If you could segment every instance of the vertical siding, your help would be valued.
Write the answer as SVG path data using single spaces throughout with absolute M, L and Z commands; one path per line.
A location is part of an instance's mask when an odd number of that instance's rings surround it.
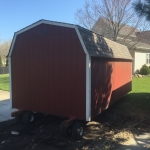
M 92 61 L 91 80 L 92 84 L 91 99 L 91 104 L 92 118 L 96 116 L 96 115 L 100 113 L 107 108 L 114 102 L 126 94 L 130 91 L 131 91 L 131 81 L 132 81 L 131 77 L 132 73 L 132 63 L 131 61 L 119 60 L 115 59 L 115 60 L 110 59 L 94 58 L 93 56 Z
M 76 116 L 77 118 L 85 120 L 85 112 L 86 90 L 85 84 L 86 80 L 85 74 L 86 70 L 86 57 L 79 40 L 74 29 L 43 24 L 36 27 L 21 34 L 17 37 L 12 55 L 12 103 L 14 108 L 23 108 L 29 110 L 55 115 L 64 116 Z M 39 29 L 45 29 L 47 33 L 43 34 L 38 34 Z

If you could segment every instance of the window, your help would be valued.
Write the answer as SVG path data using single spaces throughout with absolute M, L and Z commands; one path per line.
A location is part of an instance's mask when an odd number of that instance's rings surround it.
M 38 34 L 41 35 L 45 35 L 47 33 L 47 29 L 45 28 L 42 28 L 38 29 Z
M 150 64 L 150 53 L 147 53 L 146 56 L 146 64 Z

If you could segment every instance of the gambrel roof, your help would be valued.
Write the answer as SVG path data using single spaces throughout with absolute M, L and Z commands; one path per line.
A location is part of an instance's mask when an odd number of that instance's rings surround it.
M 16 38 L 17 36 L 18 35 L 24 32 L 41 24 L 46 24 L 60 26 L 64 27 L 73 28 L 75 29 L 80 41 L 85 53 L 91 56 L 107 58 L 111 58 L 126 59 L 132 60 L 132 58 L 128 49 L 126 46 L 119 44 L 101 36 L 101 35 L 95 33 L 82 27 L 77 25 L 64 23 L 51 21 L 45 20 L 41 20 L 37 22 L 15 33 L 13 39 L 12 44 L 10 48 L 9 55 L 7 56 L 11 57 L 11 56 Z
M 128 49 L 126 46 L 120 44 L 103 37 L 100 35 L 88 30 L 78 26 L 79 31 L 83 40 L 87 50 L 90 56 L 101 57 L 119 58 L 128 59 L 132 59 L 132 58 Z

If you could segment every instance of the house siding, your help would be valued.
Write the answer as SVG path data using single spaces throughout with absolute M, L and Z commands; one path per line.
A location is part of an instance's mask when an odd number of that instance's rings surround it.
M 150 53 L 150 52 L 146 52 L 142 51 L 143 52 L 138 51 L 140 52 L 135 52 L 135 56 L 134 65 L 134 73 L 136 73 L 138 69 L 139 70 L 140 70 L 143 64 L 144 65 L 145 64 L 149 66 L 150 66 L 150 65 L 146 64 L 146 55 L 148 53 Z

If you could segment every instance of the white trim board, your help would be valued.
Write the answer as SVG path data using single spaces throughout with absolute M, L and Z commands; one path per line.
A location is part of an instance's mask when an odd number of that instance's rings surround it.
M 75 29 L 78 36 L 80 40 L 80 41 L 85 53 L 87 54 L 88 53 L 83 42 L 82 38 L 76 25 L 64 23 L 59 22 L 55 22 L 46 20 L 41 20 L 37 22 L 25 28 L 24 28 L 21 30 L 15 33 L 13 39 L 12 44 L 10 48 L 9 55 L 10 58 L 12 53 L 12 52 L 14 45 L 14 44 L 16 40 L 17 35 L 21 34 L 22 33 L 35 27 L 41 24 L 46 24 L 60 26 L 64 27 L 73 28 Z
M 91 56 L 87 55 L 86 56 L 86 121 L 91 121 Z
M 11 67 L 11 57 L 9 57 L 9 74 L 10 88 L 10 108 L 12 108 L 12 77 L 11 70 L 12 72 Z

